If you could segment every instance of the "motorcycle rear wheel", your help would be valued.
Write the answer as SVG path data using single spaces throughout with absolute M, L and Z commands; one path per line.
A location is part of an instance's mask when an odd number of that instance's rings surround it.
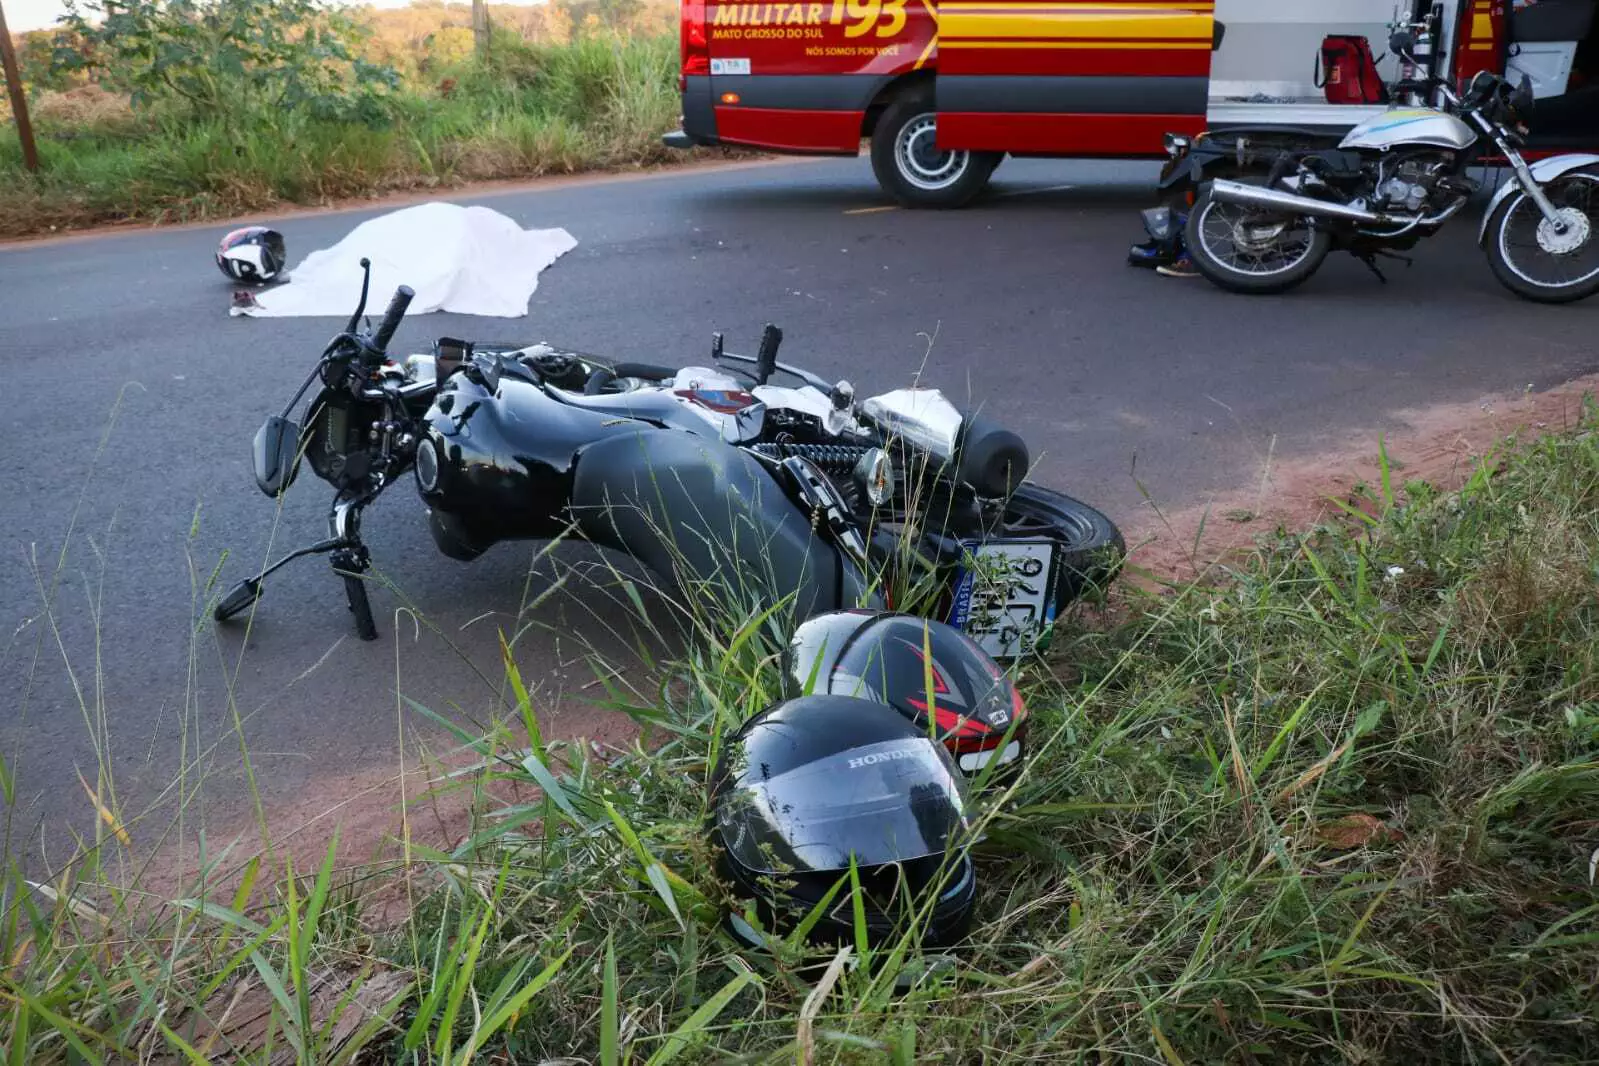
M 1199 273 L 1221 289 L 1236 293 L 1258 295 L 1277 294 L 1299 286 L 1317 272 L 1331 250 L 1331 233 L 1299 216 L 1264 212 L 1241 205 L 1216 202 L 1207 186 L 1199 195 L 1189 215 L 1184 237 L 1187 251 Z M 1306 230 L 1302 250 L 1284 256 L 1284 261 L 1271 269 L 1247 269 L 1240 264 L 1257 250 L 1262 258 L 1284 243 L 1283 235 Z M 1230 236 L 1235 252 L 1221 253 L 1218 242 Z M 1283 233 L 1273 236 L 1267 232 L 1282 225 Z M 1238 178 L 1242 182 L 1259 183 L 1258 179 Z M 1237 264 L 1231 261 L 1239 256 L 1244 257 Z
M 1571 213 L 1579 232 L 1574 235 L 1575 247 L 1555 254 L 1543 247 L 1546 239 L 1559 240 L 1560 235 L 1545 232 L 1539 207 L 1521 189 L 1506 199 L 1495 211 L 1488 224 L 1486 247 L 1490 267 L 1497 280 L 1510 291 L 1529 301 L 1550 304 L 1578 302 L 1599 292 L 1599 168 L 1589 167 L 1570 172 L 1544 186 L 1546 194 L 1556 208 Z M 1535 264 L 1559 263 L 1566 254 L 1585 264 L 1577 276 L 1557 283 L 1538 279 Z M 1513 226 L 1526 230 L 1535 237 L 1524 259 L 1519 248 L 1512 253 L 1510 237 Z
M 991 537 L 1050 537 L 1060 546 L 1060 565 L 1056 588 L 1058 601 L 1063 604 L 1094 591 L 1102 591 L 1118 574 L 1126 554 L 1125 537 L 1110 518 L 1091 506 L 1064 494 L 1025 482 L 1011 495 L 1000 524 L 988 532 Z

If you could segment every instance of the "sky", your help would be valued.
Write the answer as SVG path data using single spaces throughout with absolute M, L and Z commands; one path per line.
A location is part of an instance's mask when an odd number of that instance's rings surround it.
M 65 11 L 63 0 L 0 0 L 0 5 L 4 10 L 7 27 L 12 33 L 21 33 L 33 30 L 50 28 Z M 378 8 L 396 8 L 408 6 L 410 0 L 365 0 L 372 6 Z M 504 3 L 520 6 L 531 6 L 543 0 L 494 0 L 495 4 Z
M 0 0 L 0 6 L 3 6 L 7 27 L 13 34 L 51 27 L 64 10 L 58 0 Z

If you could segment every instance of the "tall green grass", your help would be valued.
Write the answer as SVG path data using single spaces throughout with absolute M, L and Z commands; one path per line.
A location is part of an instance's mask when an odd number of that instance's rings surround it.
M 249 863 L 226 884 L 153 909 L 87 864 L 76 881 L 34 886 L 13 865 L 0 924 L 0 1036 L 10 1061 L 589 1062 L 1586 1063 L 1599 1057 L 1599 412 L 1590 406 L 1575 430 L 1504 449 L 1455 492 L 1382 478 L 1339 526 L 1280 532 L 1215 583 L 1140 592 L 1125 584 L 1114 625 L 1066 618 L 1047 661 L 1027 664 L 1023 686 L 1035 715 L 1031 758 L 1020 778 L 980 788 L 980 916 L 969 942 L 943 967 L 901 944 L 810 954 L 785 941 L 764 955 L 738 951 L 719 923 L 732 901 L 712 874 L 704 782 L 730 730 L 777 697 L 777 636 L 765 617 L 730 617 L 686 603 L 679 616 L 693 639 L 676 661 L 650 663 L 657 690 L 603 671 L 600 705 L 635 718 L 641 736 L 623 752 L 545 740 L 513 634 L 503 639 L 506 703 L 498 719 L 470 725 L 410 701 L 413 715 L 445 730 L 474 762 L 451 780 L 486 797 L 516 791 L 521 800 L 482 800 L 474 834 L 448 852 L 414 844 L 405 870 L 277 870 Z M 379 877 L 403 877 L 413 909 L 398 927 L 378 927 L 358 906 Z
M 326 121 L 292 111 L 233 116 L 226 122 L 192 122 L 158 109 L 120 121 L 66 129 L 40 122 L 41 171 L 26 173 L 14 138 L 0 138 L 0 238 L 121 219 L 197 220 L 291 204 L 311 205 L 393 191 L 445 187 L 467 181 L 526 177 L 670 162 L 683 157 L 659 142 L 678 120 L 676 39 L 593 34 L 564 45 L 533 45 L 503 34 L 496 37 L 490 61 L 446 69 L 397 96 L 386 124 Z

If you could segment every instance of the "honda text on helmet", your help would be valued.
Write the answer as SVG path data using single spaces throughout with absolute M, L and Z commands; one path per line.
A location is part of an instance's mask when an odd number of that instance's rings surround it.
M 851 609 L 819 615 L 798 626 L 787 650 L 784 675 L 785 694 L 822 693 L 863 698 L 890 705 L 926 735 L 930 717 L 939 740 L 946 746 L 964 774 L 974 775 L 994 759 L 1001 765 L 1020 761 L 1025 743 L 1028 717 L 1023 698 L 995 661 L 968 636 L 945 623 L 904 614 Z
M 253 226 L 233 230 L 221 239 L 216 256 L 217 265 L 226 276 L 236 281 L 259 284 L 274 280 L 282 273 L 286 264 L 286 245 L 281 233 L 263 226 Z
M 880 944 L 915 924 L 922 947 L 949 947 L 969 930 L 976 898 L 976 874 L 967 852 L 973 835 L 964 782 L 945 748 L 888 706 L 850 697 L 815 695 L 786 700 L 754 716 L 731 738 L 712 778 L 713 841 L 719 873 L 767 931 L 784 936 L 833 894 L 807 936 L 812 945 L 854 942 L 854 897 L 847 887 L 834 891 L 854 861 L 859 876 L 868 938 Z M 727 920 L 733 934 L 752 946 L 762 947 L 762 937 L 735 907 Z

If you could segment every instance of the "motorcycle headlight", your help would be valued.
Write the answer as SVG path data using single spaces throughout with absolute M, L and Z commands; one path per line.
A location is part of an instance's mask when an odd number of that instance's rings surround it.
M 1190 149 L 1192 142 L 1188 136 L 1168 132 L 1163 135 L 1163 144 L 1165 152 L 1171 157 L 1175 158 Z
M 894 477 L 891 460 L 881 448 L 871 448 L 866 451 L 858 461 L 855 468 L 855 479 L 871 504 L 875 507 L 883 506 L 892 498 L 894 489 Z
M 1141 211 L 1141 216 L 1147 233 L 1156 241 L 1169 241 L 1175 234 L 1176 228 L 1173 213 L 1169 207 L 1162 206 Z
M 424 438 L 418 447 L 415 455 L 414 470 L 417 483 L 422 492 L 431 493 L 439 487 L 440 465 L 436 447 L 431 439 Z

